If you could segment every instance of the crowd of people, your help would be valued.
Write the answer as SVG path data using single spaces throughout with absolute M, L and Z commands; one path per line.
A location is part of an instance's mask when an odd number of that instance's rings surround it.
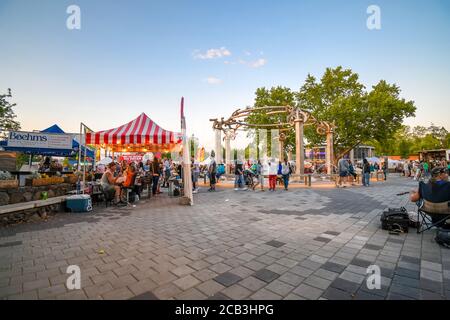
M 417 161 L 406 161 L 399 166 L 398 170 L 403 176 L 411 178 L 417 181 L 421 181 L 422 180 L 431 178 L 431 172 L 433 168 L 440 167 L 447 168 L 447 170 L 450 170 L 450 161 L 446 161 L 444 158 L 440 160 L 424 161 L 425 160 Z
M 128 162 L 124 160 L 119 163 L 113 161 L 106 166 L 106 170 L 102 172 L 102 176 L 100 182 L 104 192 L 108 194 L 116 205 L 123 205 L 127 203 L 124 201 L 126 189 L 131 189 L 136 195 L 137 201 L 141 194 L 143 187 L 144 181 L 150 181 L 152 188 L 152 195 L 156 196 L 161 193 L 160 188 L 168 187 L 170 177 L 180 178 L 181 174 L 181 165 L 175 163 L 170 159 L 165 158 L 161 159 L 154 157 L 153 161 L 147 160 L 145 164 L 142 162 Z M 101 167 L 96 170 L 103 171 Z

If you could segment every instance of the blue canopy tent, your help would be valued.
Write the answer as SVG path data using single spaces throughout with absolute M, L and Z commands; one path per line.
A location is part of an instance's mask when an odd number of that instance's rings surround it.
M 77 155 L 80 147 L 79 143 L 74 138 L 72 141 L 72 149 L 57 149 L 35 148 L 11 147 L 7 147 L 7 141 L 5 140 L 0 141 L 0 147 L 2 147 L 7 151 L 20 152 L 25 154 L 34 155 L 52 156 L 69 157 L 73 157 Z M 66 133 L 56 124 L 39 132 L 45 133 L 62 134 Z M 89 148 L 82 148 L 82 153 L 83 157 L 86 149 L 86 157 L 95 159 L 95 151 Z

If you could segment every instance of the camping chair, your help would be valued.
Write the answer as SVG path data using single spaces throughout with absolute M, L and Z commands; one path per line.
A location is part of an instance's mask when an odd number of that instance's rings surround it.
M 440 227 L 446 224 L 446 223 L 450 218 L 450 202 L 433 203 L 423 199 L 421 199 L 417 202 L 418 210 L 418 216 L 417 233 L 421 233 L 430 229 L 434 227 Z

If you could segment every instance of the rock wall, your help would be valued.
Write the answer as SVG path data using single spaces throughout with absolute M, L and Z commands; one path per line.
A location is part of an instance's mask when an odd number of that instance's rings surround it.
M 41 199 L 42 192 L 46 191 L 48 194 L 48 198 L 62 196 L 75 189 L 75 185 L 63 183 L 63 184 L 45 186 L 35 187 L 22 187 L 11 189 L 0 189 L 0 206 L 5 205 L 31 201 Z

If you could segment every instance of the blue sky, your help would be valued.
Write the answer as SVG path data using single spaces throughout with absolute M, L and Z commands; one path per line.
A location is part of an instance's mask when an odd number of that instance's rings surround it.
M 402 96 L 415 101 L 418 109 L 416 118 L 406 120 L 410 125 L 435 123 L 450 128 L 450 58 L 450 1 L 381 1 L 375 0 L 331 1 L 251 1 L 186 0 L 182 1 L 104 0 L 0 0 L 0 91 L 12 88 L 18 116 L 24 130 L 42 129 L 58 122 L 66 131 L 77 132 L 81 120 L 95 130 L 107 129 L 125 123 L 144 111 L 163 128 L 179 131 L 179 104 L 181 96 L 185 96 L 188 131 L 198 136 L 203 143 L 210 147 L 213 137 L 209 119 L 229 115 L 237 108 L 252 104 L 255 89 L 262 86 L 284 85 L 297 91 L 308 73 L 320 76 L 326 67 L 344 66 L 358 72 L 362 82 L 368 87 L 382 79 L 396 83 L 402 88 Z M 66 8 L 73 3 L 81 8 L 81 30 L 67 30 L 66 25 Z M 367 8 L 372 3 L 381 8 L 381 30 L 370 30 L 366 28 Z

